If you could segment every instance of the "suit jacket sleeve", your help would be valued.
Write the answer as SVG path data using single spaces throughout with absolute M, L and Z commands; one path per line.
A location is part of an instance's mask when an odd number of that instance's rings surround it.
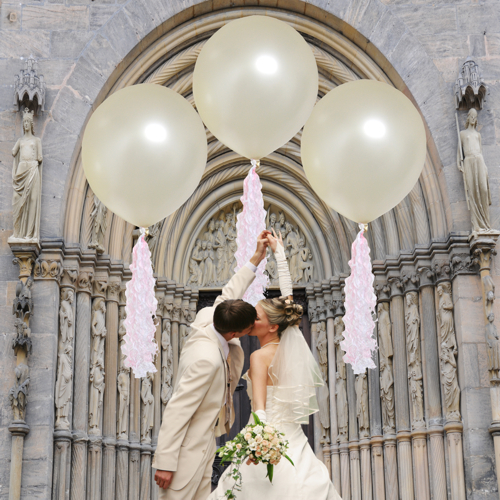
M 230 281 L 224 286 L 221 293 L 215 301 L 213 307 L 208 307 L 200 310 L 191 326 L 197 328 L 203 328 L 213 323 L 213 316 L 216 306 L 225 300 L 234 299 L 241 299 L 248 288 L 255 278 L 255 273 L 246 266 L 243 266 L 238 272 L 234 274 Z
M 217 367 L 210 359 L 198 359 L 189 366 L 182 374 L 176 389 L 163 414 L 163 419 L 158 438 L 158 442 L 153 465 L 157 470 L 176 471 L 181 444 L 185 437 L 191 419 L 203 400 L 213 380 Z

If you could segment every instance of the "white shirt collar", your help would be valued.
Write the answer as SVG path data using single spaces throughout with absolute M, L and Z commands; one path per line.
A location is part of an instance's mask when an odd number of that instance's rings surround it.
M 227 340 L 216 330 L 214 325 L 212 324 L 213 331 L 215 332 L 223 348 L 226 360 L 229 353 L 229 345 Z

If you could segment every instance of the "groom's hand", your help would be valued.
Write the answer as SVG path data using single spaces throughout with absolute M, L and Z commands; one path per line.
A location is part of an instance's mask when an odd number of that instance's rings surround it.
M 160 488 L 167 489 L 170 485 L 172 480 L 173 474 L 173 472 L 169 471 L 157 470 L 155 474 L 155 480 L 157 484 Z
M 264 259 L 266 255 L 266 251 L 269 243 L 267 239 L 267 235 L 271 233 L 267 230 L 263 230 L 259 235 L 257 241 L 257 247 L 253 257 L 249 260 L 253 265 L 258 266 L 263 259 Z

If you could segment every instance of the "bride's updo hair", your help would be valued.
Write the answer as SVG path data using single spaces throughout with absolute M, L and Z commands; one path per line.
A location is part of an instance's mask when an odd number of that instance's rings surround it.
M 269 323 L 273 325 L 278 325 L 278 337 L 281 338 L 282 333 L 287 327 L 299 325 L 303 314 L 303 309 L 301 305 L 295 303 L 294 301 L 284 297 L 279 298 L 265 299 L 259 301 L 258 303 L 267 315 Z

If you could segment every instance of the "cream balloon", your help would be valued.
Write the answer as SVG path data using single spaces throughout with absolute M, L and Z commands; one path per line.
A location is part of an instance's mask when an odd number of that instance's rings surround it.
M 287 24 L 272 17 L 260 16 L 249 16 L 229 23 L 216 32 L 205 44 L 198 57 L 193 74 L 193 93 L 198 111 L 206 126 L 223 143 L 241 155 L 256 160 L 264 157 L 290 140 L 303 126 L 310 114 L 316 101 L 318 92 L 318 72 L 314 55 L 302 36 Z
M 387 84 L 371 80 L 359 80 L 341 85 L 330 91 L 315 107 L 303 130 L 301 146 L 302 163 L 307 177 L 314 190 L 328 205 L 339 213 L 358 223 L 368 223 L 396 206 L 413 188 L 422 171 L 426 155 L 426 135 L 422 118 L 413 104 L 403 93 Z
M 103 102 L 92 115 L 85 130 L 82 148 L 83 167 L 88 181 L 94 193 L 108 208 L 128 222 L 141 227 L 148 227 L 172 213 L 184 203 L 197 187 L 205 169 L 207 157 L 207 145 L 205 129 L 199 116 L 187 100 L 172 90 L 155 84 L 139 84 L 119 90 Z

